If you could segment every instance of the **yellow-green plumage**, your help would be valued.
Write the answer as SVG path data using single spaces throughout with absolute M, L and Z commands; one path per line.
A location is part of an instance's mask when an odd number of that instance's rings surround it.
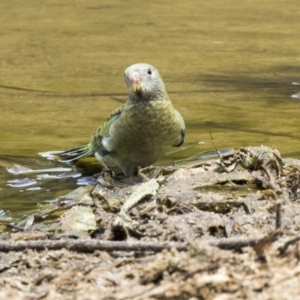
M 162 157 L 169 148 L 173 146 L 179 146 L 183 143 L 185 134 L 185 126 L 184 121 L 179 112 L 174 109 L 165 88 L 164 84 L 157 71 L 153 66 L 146 64 L 135 64 L 126 69 L 125 76 L 129 94 L 129 100 L 121 107 L 112 113 L 108 118 L 95 132 L 89 144 L 64 152 L 59 155 L 62 160 L 75 160 L 81 157 L 94 154 L 98 159 L 108 166 L 115 165 L 122 169 L 125 176 L 131 176 L 135 168 L 139 166 L 147 166 L 152 164 Z

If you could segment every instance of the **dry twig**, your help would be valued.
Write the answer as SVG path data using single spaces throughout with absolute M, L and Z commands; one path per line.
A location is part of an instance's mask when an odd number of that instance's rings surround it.
M 14 242 L 6 241 L 0 241 L 0 252 L 17 251 L 22 251 L 26 249 L 33 249 L 39 251 L 48 249 L 49 250 L 59 250 L 65 248 L 69 250 L 80 252 L 88 252 L 90 253 L 96 250 L 112 252 L 110 251 L 146 251 L 159 252 L 165 249 L 176 249 L 179 251 L 187 251 L 187 243 L 164 242 L 166 243 L 158 242 L 145 242 L 141 241 L 139 242 L 117 241 L 85 240 L 76 240 L 66 239 L 64 240 L 55 240 L 21 241 Z M 227 239 L 223 239 L 207 240 L 202 242 L 224 249 L 231 250 L 237 250 L 246 247 L 255 245 L 260 239 L 256 238 L 248 238 L 250 239 L 238 238 Z
M 286 252 L 286 251 L 290 245 L 292 245 L 298 242 L 299 240 L 300 242 L 300 237 L 299 235 L 297 236 L 292 239 L 288 241 L 282 246 L 278 248 L 278 250 L 281 256 L 282 255 Z
M 280 229 L 281 227 L 281 203 L 278 203 L 276 206 L 276 217 L 275 226 L 275 230 Z

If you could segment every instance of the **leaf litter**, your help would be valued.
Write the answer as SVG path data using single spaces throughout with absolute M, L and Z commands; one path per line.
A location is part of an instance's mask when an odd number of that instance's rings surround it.
M 87 185 L 52 201 L 49 208 L 14 222 L 7 222 L 1 226 L 0 247 L 0 298 L 21 299 L 215 299 L 219 300 L 236 299 L 296 299 L 300 294 L 299 204 L 300 172 L 300 161 L 293 159 L 282 159 L 278 150 L 262 146 L 244 148 L 229 152 L 218 160 L 202 162 L 189 161 L 189 167 L 167 170 L 162 167 L 142 169 L 139 177 L 132 180 L 113 177 L 101 172 L 97 185 Z

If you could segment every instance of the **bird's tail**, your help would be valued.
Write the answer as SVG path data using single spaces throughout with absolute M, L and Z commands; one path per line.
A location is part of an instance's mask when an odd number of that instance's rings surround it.
M 90 144 L 85 144 L 85 145 L 75 148 L 62 152 L 57 154 L 58 158 L 58 161 L 63 162 L 70 162 L 75 161 L 81 158 L 93 155 L 94 153 Z

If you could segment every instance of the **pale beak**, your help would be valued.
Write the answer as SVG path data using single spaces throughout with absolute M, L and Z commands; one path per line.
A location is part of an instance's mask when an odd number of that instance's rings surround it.
M 140 76 L 136 73 L 135 73 L 130 77 L 131 87 L 132 91 L 137 94 L 140 94 L 142 91 L 141 81 Z

